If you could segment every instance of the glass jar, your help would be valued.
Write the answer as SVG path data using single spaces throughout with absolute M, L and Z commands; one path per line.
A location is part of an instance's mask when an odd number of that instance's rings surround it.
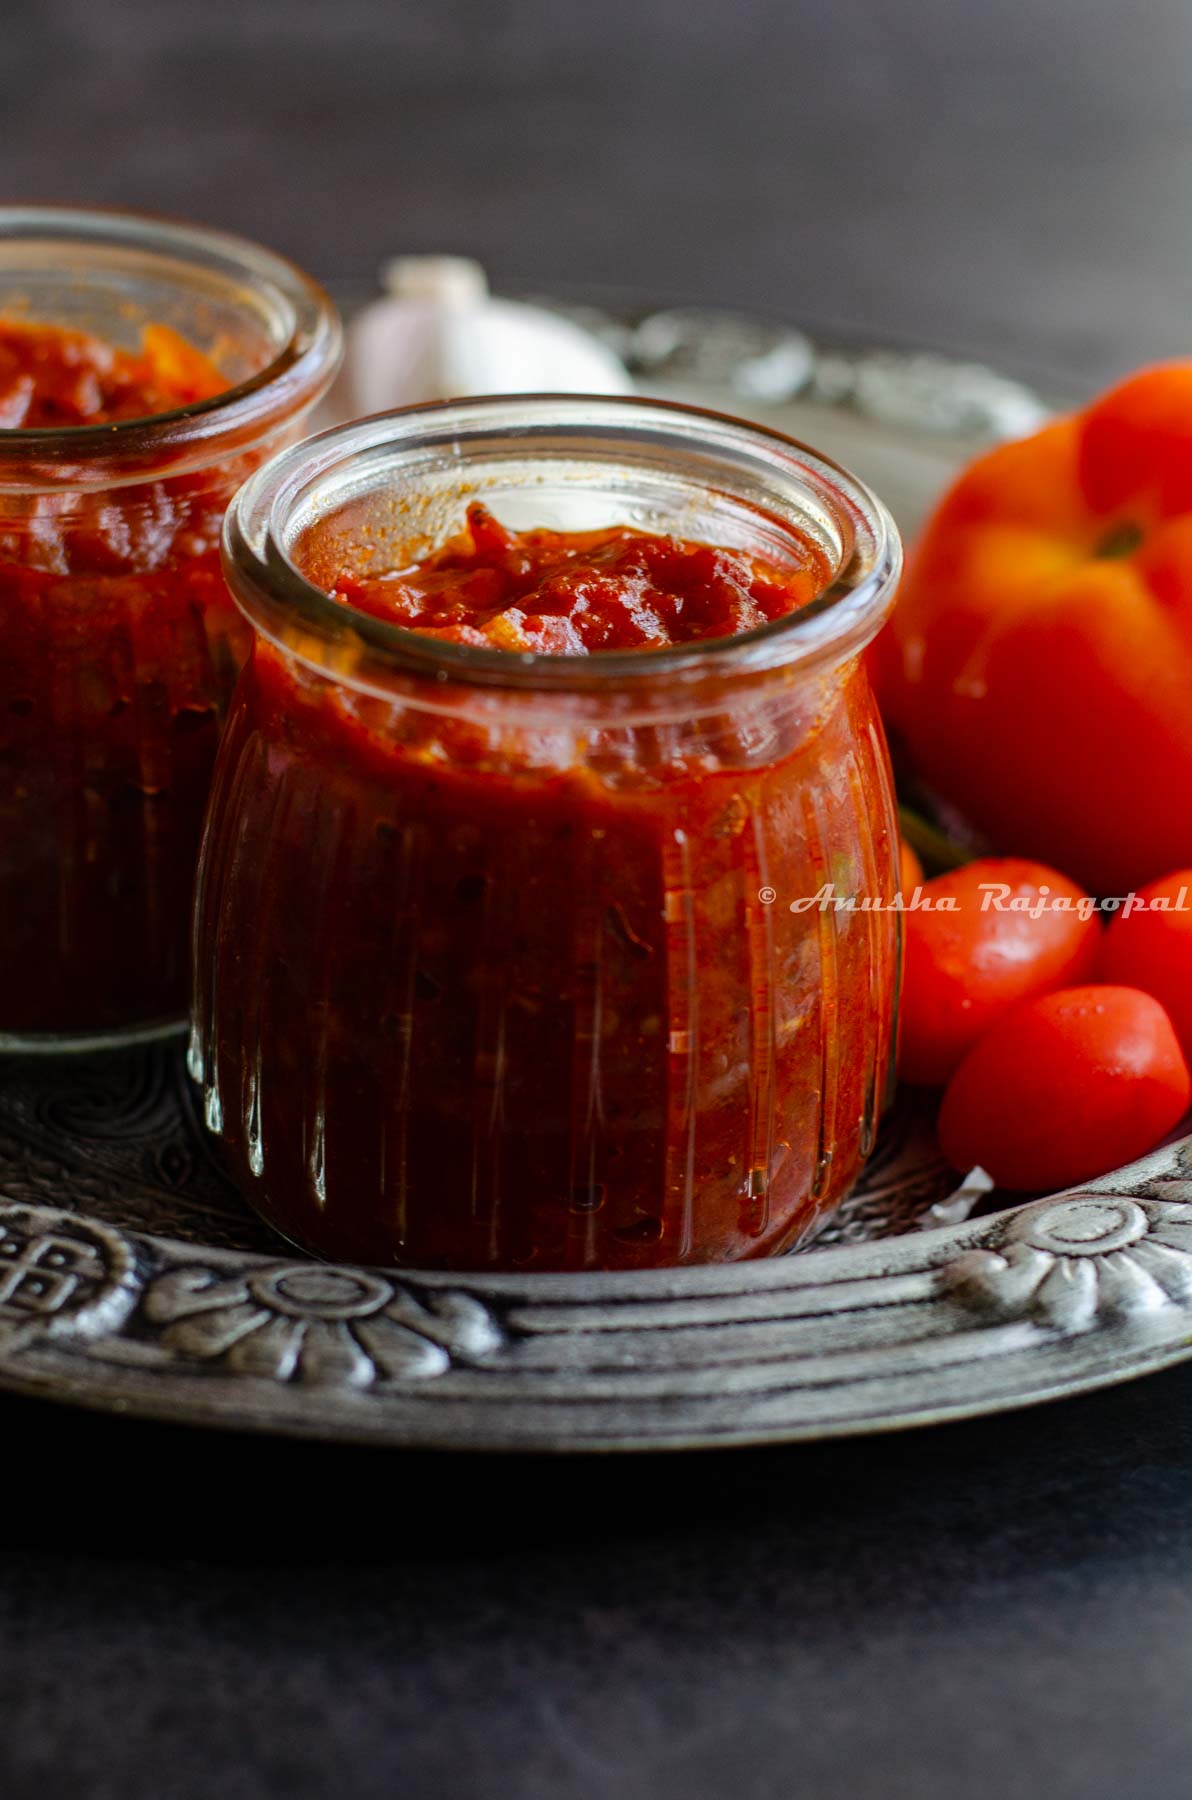
M 190 989 L 190 910 L 199 835 L 219 733 L 249 634 L 226 592 L 219 566 L 219 533 L 227 501 L 258 462 L 289 441 L 336 371 L 340 345 L 339 322 L 323 291 L 282 259 L 233 237 L 142 217 L 55 208 L 0 208 L 0 319 L 85 332 L 118 349 L 139 352 L 145 326 L 166 327 L 208 358 L 228 386 L 214 397 L 144 418 L 43 429 L 0 429 L 0 1050 L 87 1049 L 176 1030 L 185 1019 Z
M 901 552 L 883 506 L 846 473 L 786 438 L 714 415 L 651 402 L 549 396 L 484 400 L 407 410 L 331 431 L 277 457 L 241 490 L 225 522 L 225 573 L 256 635 L 220 751 L 197 888 L 191 1070 L 244 1193 L 286 1235 L 330 1257 L 458 1269 L 618 1269 L 770 1255 L 797 1241 L 844 1194 L 872 1145 L 891 1075 L 899 952 L 896 820 L 885 744 L 860 654 L 890 607 Z M 352 609 L 328 594 L 338 575 L 400 568 L 438 545 L 477 497 L 513 528 L 625 525 L 711 543 L 791 565 L 811 535 L 835 571 L 827 590 L 804 609 L 735 638 L 592 656 L 524 655 L 432 640 Z

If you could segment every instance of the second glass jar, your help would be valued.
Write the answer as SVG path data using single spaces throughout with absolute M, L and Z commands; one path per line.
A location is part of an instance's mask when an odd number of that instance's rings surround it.
M 0 922 L 0 1050 L 87 1050 L 180 1029 L 188 1006 L 190 907 L 200 831 L 220 729 L 250 634 L 227 595 L 219 564 L 219 536 L 227 501 L 254 467 L 292 438 L 336 371 L 339 323 L 322 290 L 283 260 L 236 238 L 132 214 L 0 207 L 0 323 L 10 342 L 0 357 Z M 113 420 L 87 391 L 123 360 L 133 370 L 154 340 L 184 377 L 189 363 L 201 371 L 200 398 L 132 417 L 145 397 L 128 391 Z M 14 353 L 23 352 L 30 369 L 12 373 Z

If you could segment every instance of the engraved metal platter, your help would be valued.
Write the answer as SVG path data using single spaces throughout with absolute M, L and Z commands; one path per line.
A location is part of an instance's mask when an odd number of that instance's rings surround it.
M 463 1450 L 648 1450 L 776 1441 L 888 1429 L 1017 1406 L 1126 1379 L 1192 1354 L 1192 1139 L 1182 1139 L 1132 1167 L 1061 1195 L 961 1218 L 924 1109 L 905 1099 L 893 1110 L 860 1184 L 808 1248 L 768 1261 L 639 1273 L 465 1275 L 368 1270 L 305 1259 L 274 1237 L 239 1201 L 196 1112 L 179 1043 L 86 1058 L 0 1062 L 0 1388 L 147 1417 L 320 1438 Z M 847 346 L 756 316 L 684 310 L 634 312 L 567 308 L 616 344 L 643 390 L 754 417 L 816 444 L 871 481 L 911 531 L 958 464 L 982 444 L 1032 428 L 1047 410 L 1030 386 L 939 354 Z

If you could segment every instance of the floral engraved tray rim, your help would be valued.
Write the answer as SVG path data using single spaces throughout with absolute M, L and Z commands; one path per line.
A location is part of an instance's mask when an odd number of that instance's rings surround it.
M 0 1085 L 0 1388 L 146 1417 L 337 1440 L 452 1449 L 561 1451 L 642 1450 L 755 1443 L 881 1430 L 995 1411 L 1125 1379 L 1188 1356 L 1192 1347 L 1192 1138 L 1077 1191 L 927 1231 L 917 1221 L 943 1187 L 913 1114 L 896 1112 L 863 1185 L 833 1223 L 838 1241 L 770 1261 L 632 1273 L 490 1275 L 383 1271 L 320 1263 L 276 1247 L 239 1206 L 213 1163 L 186 1097 L 180 1052 L 171 1047 L 89 1064 L 86 1078 L 66 1070 L 7 1071 Z M 70 1198 L 96 1144 L 120 1148 L 73 1208 L 45 1204 L 48 1196 Z M 266 1247 L 244 1249 L 237 1240 L 243 1226 Z
M 779 1441 L 884 1430 L 1007 1409 L 1127 1379 L 1192 1355 L 1192 1137 L 1078 1191 L 936 1229 L 920 1228 L 950 1183 L 912 1109 L 897 1109 L 859 1186 L 809 1250 L 773 1261 L 632 1274 L 466 1276 L 365 1270 L 304 1260 L 277 1241 L 238 1201 L 205 1138 L 176 1046 L 72 1063 L 0 1063 L 0 1389 L 149 1418 L 343 1441 L 462 1450 L 655 1450 Z M 913 526 L 963 458 L 981 444 L 1029 427 L 1048 410 L 1022 383 L 945 356 L 821 340 L 779 320 L 712 309 L 569 307 L 625 355 L 644 390 L 761 418 L 842 458 L 879 488 L 904 526 Z M 366 295 L 340 291 L 347 312 Z

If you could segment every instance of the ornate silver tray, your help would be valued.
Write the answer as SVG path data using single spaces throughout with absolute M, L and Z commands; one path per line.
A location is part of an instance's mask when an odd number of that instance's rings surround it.
M 885 1429 L 1003 1409 L 1128 1378 L 1187 1356 L 1192 1348 L 1192 1138 L 1084 1189 L 958 1222 L 926 1116 L 904 1102 L 888 1121 L 862 1183 L 809 1249 L 767 1262 L 626 1275 L 457 1276 L 368 1270 L 301 1259 L 247 1212 L 223 1174 L 195 1108 L 179 1044 L 85 1060 L 0 1063 L 0 1388 L 137 1415 L 323 1438 L 460 1449 L 643 1450 L 782 1440 Z M 877 486 L 910 529 L 959 462 L 981 443 L 1031 426 L 1047 409 L 1027 386 L 938 355 L 837 346 L 752 316 L 689 312 L 614 315 L 577 308 L 629 358 L 644 389 L 763 418 L 836 454 Z

